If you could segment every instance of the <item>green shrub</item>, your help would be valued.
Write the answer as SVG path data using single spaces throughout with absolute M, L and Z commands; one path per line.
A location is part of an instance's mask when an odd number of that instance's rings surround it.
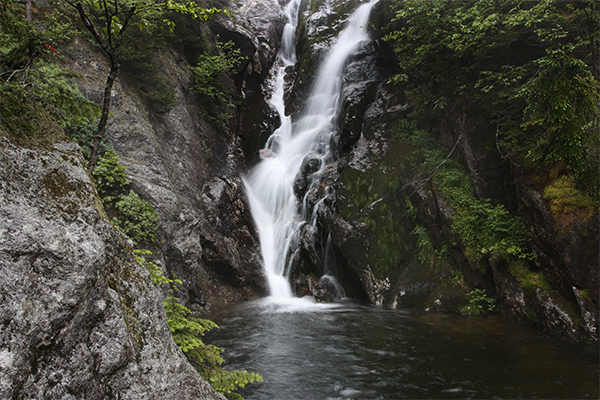
M 454 159 L 445 160 L 448 151 L 439 144 L 431 132 L 417 127 L 416 122 L 407 120 L 400 120 L 396 127 L 396 138 L 421 150 L 425 156 L 425 160 L 417 170 L 426 175 L 436 168 L 437 172 L 432 178 L 435 185 L 441 192 L 453 210 L 451 230 L 458 235 L 465 248 L 465 254 L 470 261 L 478 261 L 487 256 L 494 258 L 507 258 L 512 257 L 523 258 L 532 257 L 527 251 L 527 239 L 522 222 L 519 218 L 510 214 L 502 204 L 493 205 L 490 200 L 480 201 L 476 198 L 469 174 L 463 166 Z M 415 234 L 424 237 L 420 231 L 416 230 Z
M 214 345 L 206 345 L 199 336 L 203 335 L 207 331 L 218 326 L 210 320 L 190 317 L 191 312 L 174 297 L 169 297 L 163 302 L 167 314 L 169 326 L 176 343 L 182 350 L 204 379 L 209 382 L 214 389 L 230 398 L 239 399 L 244 399 L 236 390 L 244 387 L 250 383 L 264 380 L 259 374 L 248 372 L 244 370 L 235 370 L 231 371 L 220 368 L 224 361 L 220 355 L 224 350 Z
M 121 230 L 137 245 L 154 243 L 158 229 L 158 214 L 152 205 L 138 196 L 133 190 L 126 191 L 130 182 L 125 175 L 126 167 L 121 165 L 118 157 L 112 149 L 103 154 L 92 174 L 95 180 L 98 193 L 104 206 L 112 217 L 111 222 Z
M 190 317 L 191 311 L 186 307 L 173 295 L 162 301 L 167 315 L 169 327 L 175 342 L 186 355 L 188 359 L 195 367 L 200 375 L 217 391 L 233 399 L 244 399 L 236 390 L 244 387 L 250 383 L 263 380 L 261 375 L 243 370 L 226 370 L 221 367 L 224 361 L 221 355 L 223 349 L 213 345 L 207 345 L 201 338 L 205 332 L 218 327 L 212 320 Z M 161 272 L 159 267 L 145 258 L 151 256 L 151 252 L 146 250 L 134 250 L 136 261 L 149 270 L 153 283 L 158 286 L 168 284 L 173 286 L 173 290 L 177 290 L 177 286 L 181 281 L 165 277 Z
M 120 197 L 124 193 L 124 189 L 130 182 L 125 175 L 126 167 L 120 164 L 120 160 L 114 150 L 109 150 L 101 156 L 96 167 L 92 173 L 96 184 L 96 188 L 104 203 L 111 203 Z
M 119 196 L 115 204 L 115 208 L 118 214 L 112 220 L 113 224 L 123 231 L 136 244 L 149 244 L 154 242 L 158 228 L 158 222 L 159 218 L 157 212 L 151 204 L 140 198 L 138 194 L 131 190 L 128 194 Z
M 208 55 L 204 54 L 199 56 L 196 65 L 190 68 L 194 78 L 194 89 L 200 103 L 206 116 L 214 122 L 221 125 L 226 123 L 230 119 L 229 102 L 229 97 L 231 94 L 224 86 L 222 80 L 226 75 L 234 72 L 237 67 L 245 57 L 240 56 L 241 50 L 234 48 L 234 43 L 230 41 L 226 43 L 217 42 L 216 50 L 218 54 L 212 55 Z
M 87 100 L 70 80 L 74 75 L 66 72 L 57 65 L 57 58 L 61 56 L 56 49 L 69 38 L 73 31 L 60 21 L 61 16 L 60 12 L 44 12 L 42 3 L 35 11 L 36 22 L 27 21 L 24 16 L 24 6 L 15 0 L 4 0 L 0 6 L 0 129 L 23 145 L 45 145 L 64 139 L 63 128 L 83 124 L 99 116 L 99 107 Z
M 472 315 L 479 315 L 494 311 L 496 309 L 495 302 L 496 300 L 491 298 L 486 294 L 484 290 L 480 289 L 474 289 L 467 294 L 468 304 L 460 308 L 460 312 L 465 314 Z

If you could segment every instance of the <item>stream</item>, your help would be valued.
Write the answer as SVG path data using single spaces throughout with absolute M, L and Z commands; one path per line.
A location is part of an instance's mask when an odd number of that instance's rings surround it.
M 536 329 L 493 316 L 479 318 L 440 314 L 420 314 L 407 309 L 391 310 L 352 303 L 317 304 L 304 299 L 276 300 L 270 297 L 221 310 L 209 317 L 221 327 L 206 334 L 206 342 L 223 347 L 226 369 L 244 369 L 262 374 L 265 383 L 253 383 L 240 392 L 247 399 L 287 399 L 291 400 L 346 399 L 573 399 L 599 399 L 598 345 L 555 341 L 542 336 Z

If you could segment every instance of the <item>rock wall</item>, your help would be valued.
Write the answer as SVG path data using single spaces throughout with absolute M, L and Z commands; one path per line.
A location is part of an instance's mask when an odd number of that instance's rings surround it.
M 162 112 L 155 112 L 129 83 L 123 73 L 113 88 L 111 115 L 107 130 L 108 139 L 127 168 L 126 173 L 136 192 L 155 207 L 160 217 L 160 241 L 153 250 L 165 272 L 183 281 L 181 292 L 177 294 L 192 311 L 202 312 L 266 295 L 266 289 L 257 235 L 249 209 L 241 177 L 248 168 L 244 148 L 246 139 L 240 130 L 241 125 L 255 130 L 252 114 L 254 105 L 264 103 L 261 85 L 273 62 L 284 19 L 277 3 L 249 1 L 227 6 L 236 17 L 212 17 L 209 25 L 196 24 L 197 35 L 205 35 L 210 41 L 218 33 L 222 42 L 233 41 L 246 58 L 234 79 L 228 79 L 223 83 L 233 93 L 229 103 L 240 104 L 228 125 L 216 126 L 203 116 L 193 91 L 193 79 L 188 68 L 193 60 L 186 60 L 184 48 L 165 47 L 156 54 L 156 62 L 167 86 L 174 89 L 176 99 L 174 107 Z M 67 65 L 73 72 L 83 75 L 76 83 L 88 98 L 100 102 L 108 67 L 104 57 L 82 39 L 76 39 L 67 51 Z
M 470 262 L 457 234 L 451 229 L 454 211 L 431 181 L 418 182 L 425 177 L 415 177 L 414 170 L 423 160 L 420 151 L 399 141 L 394 133 L 398 120 L 407 118 L 411 108 L 400 88 L 386 83 L 398 62 L 392 53 L 380 39 L 363 45 L 347 65 L 339 121 L 338 159 L 320 176 L 309 169 L 301 171 L 299 181 L 315 180 L 330 191 L 326 201 L 319 202 L 319 193 L 299 193 L 318 210 L 318 231 L 301 234 L 298 245 L 301 251 L 292 274 L 296 282 L 299 275 L 322 274 L 324 252 L 330 237 L 336 261 L 338 277 L 349 293 L 375 304 L 416 307 L 424 310 L 456 312 L 468 303 L 468 292 L 480 288 L 497 300 L 498 310 L 513 319 L 537 324 L 544 329 L 578 339 L 598 340 L 598 216 L 553 215 L 539 188 L 534 185 L 524 171 L 514 166 L 495 149 L 495 128 L 485 113 L 468 112 L 457 106 L 448 107 L 438 117 L 422 118 L 416 122 L 437 132 L 437 141 L 450 151 L 456 145 L 453 157 L 467 169 L 477 198 L 482 201 L 490 199 L 521 218 L 528 230 L 533 260 L 507 263 L 487 258 L 481 263 Z M 341 1 L 333 7 L 330 3 L 316 2 L 304 3 L 298 33 L 298 63 L 294 72 L 297 80 L 288 92 L 288 110 L 294 115 L 301 113 L 301 105 L 309 87 L 307 80 L 322 57 L 323 50 L 354 4 Z M 390 22 L 386 2 L 380 2 L 373 11 L 370 23 L 380 27 Z M 427 234 L 427 242 L 419 239 L 421 233 Z M 327 30 L 320 24 L 327 20 Z
M 110 398 L 133 399 L 225 399 L 204 382 L 173 341 L 162 304 L 162 295 L 152 284 L 147 270 L 135 262 L 130 242 L 110 224 L 105 215 L 88 175 L 78 145 L 65 141 L 41 150 L 19 147 L 0 136 L 0 397 L 16 399 L 103 399 Z

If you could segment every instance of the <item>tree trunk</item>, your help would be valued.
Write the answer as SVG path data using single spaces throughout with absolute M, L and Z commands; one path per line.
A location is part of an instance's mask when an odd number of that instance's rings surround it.
M 26 7 L 26 20 L 29 22 L 33 21 L 32 20 L 32 0 L 27 0 L 25 1 Z
M 108 121 L 111 99 L 112 88 L 120 69 L 120 65 L 115 61 L 111 61 L 111 69 L 106 81 L 103 102 L 102 115 L 92 144 L 89 165 L 90 172 L 92 172 L 96 165 L 98 158 L 98 151 L 100 143 L 105 135 L 107 122 Z

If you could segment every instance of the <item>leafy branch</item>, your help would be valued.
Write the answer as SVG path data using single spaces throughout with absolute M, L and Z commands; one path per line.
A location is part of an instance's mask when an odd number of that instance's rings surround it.
M 118 55 L 118 51 L 129 28 L 138 19 L 140 28 L 144 28 L 144 17 L 151 13 L 166 11 L 172 11 L 183 14 L 188 14 L 195 18 L 206 20 L 211 16 L 222 11 L 215 8 L 208 9 L 198 6 L 193 0 L 183 3 L 170 0 L 136 0 L 132 1 L 118 0 L 84 0 L 76 2 L 71 0 L 62 0 L 76 11 L 86 31 L 90 33 L 94 41 L 101 49 L 109 61 L 110 72 L 107 77 L 104 90 L 101 115 L 91 148 L 89 167 L 92 172 L 98 160 L 98 148 L 105 134 L 111 103 L 112 88 L 121 68 Z M 173 28 L 172 21 L 167 27 Z M 99 13 L 101 18 L 94 17 Z
M 256 381 L 262 382 L 263 378 L 259 374 L 248 372 L 244 370 L 226 370 L 221 367 L 225 360 L 220 355 L 224 350 L 216 346 L 205 344 L 201 337 L 208 331 L 215 328 L 220 328 L 214 322 L 206 319 L 191 317 L 191 311 L 186 307 L 174 296 L 170 296 L 162 301 L 167 315 L 170 330 L 176 343 L 187 356 L 191 364 L 195 366 L 199 374 L 217 391 L 224 394 L 230 398 L 243 400 L 243 398 L 236 390 Z M 153 283 L 159 287 L 164 284 L 171 285 L 171 292 L 178 290 L 177 285 L 182 284 L 180 280 L 167 278 L 162 273 L 160 267 L 147 259 L 153 255 L 149 250 L 134 250 L 136 261 L 150 272 Z

